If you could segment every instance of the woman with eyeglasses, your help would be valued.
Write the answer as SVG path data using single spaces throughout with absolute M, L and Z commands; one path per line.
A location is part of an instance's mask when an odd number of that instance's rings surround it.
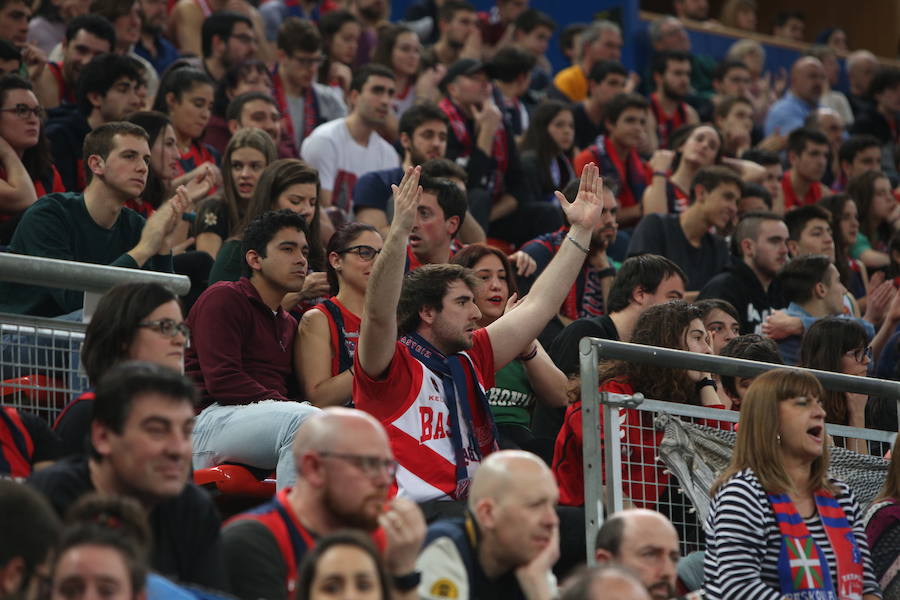
M 346 404 L 351 401 L 353 376 L 352 366 L 368 282 L 375 260 L 383 245 L 383 239 L 373 226 L 354 222 L 341 227 L 328 242 L 326 272 L 333 296 L 304 313 L 300 323 L 294 351 L 295 370 L 306 400 L 318 407 Z
M 799 366 L 814 369 L 864 377 L 868 376 L 869 365 L 872 360 L 872 352 L 867 335 L 863 327 L 849 319 L 830 317 L 817 321 L 806 331 L 801 342 Z M 868 401 L 868 396 L 864 394 L 826 390 L 822 397 L 828 423 L 862 428 L 866 428 L 866 408 Z M 835 444 L 862 454 L 869 454 L 867 440 L 852 438 L 835 438 Z
M 198 208 L 193 230 L 197 250 L 205 252 L 215 259 L 224 242 L 229 236 L 234 235 L 241 220 L 247 211 L 262 173 L 267 166 L 277 160 L 277 150 L 270 136 L 263 131 L 255 128 L 247 128 L 236 131 L 228 143 L 222 158 L 221 169 L 224 182 L 221 194 L 203 201 Z
M 111 288 L 101 299 L 87 328 L 81 350 L 81 362 L 90 383 L 93 387 L 109 369 L 120 362 L 131 360 L 148 361 L 183 373 L 184 348 L 189 344 L 189 330 L 184 321 L 179 299 L 168 289 L 156 283 L 128 283 Z M 89 391 L 82 394 L 67 406 L 57 419 L 53 427 L 62 440 L 64 455 L 80 454 L 85 451 L 85 442 L 89 434 L 94 393 Z
M 44 132 L 44 113 L 30 83 L 16 75 L 0 76 L 0 246 L 8 245 L 23 212 L 40 197 L 49 193 L 66 191 L 60 176 L 53 164 L 49 144 Z

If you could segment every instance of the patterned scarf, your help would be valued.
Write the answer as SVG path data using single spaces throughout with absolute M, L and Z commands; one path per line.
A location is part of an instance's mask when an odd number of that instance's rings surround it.
M 273 85 L 278 106 L 283 118 L 287 133 L 288 138 L 296 142 L 296 137 L 294 124 L 290 112 L 284 86 L 277 65 L 272 73 Z M 313 85 L 311 82 L 304 97 L 304 107 L 303 140 L 320 124 L 318 100 L 314 92 Z
M 468 462 L 481 462 L 482 452 L 474 432 L 475 425 L 472 412 L 471 387 L 476 390 L 475 404 L 490 423 L 493 437 L 492 446 L 497 451 L 498 435 L 485 394 L 478 384 L 477 374 L 472 363 L 467 357 L 460 354 L 445 356 L 417 333 L 412 333 L 400 339 L 412 356 L 424 364 L 426 368 L 440 376 L 446 402 L 450 415 L 450 437 L 455 456 L 457 488 L 451 496 L 455 499 L 466 499 L 471 481 L 468 475 Z M 462 417 L 467 426 L 467 440 L 463 441 L 460 425 Z M 471 377 L 472 386 L 468 385 Z
M 835 556 L 837 570 L 836 577 L 832 576 L 824 551 L 818 546 L 790 498 L 785 494 L 768 494 L 782 537 L 782 543 L 778 564 L 778 570 L 782 593 L 791 600 L 855 600 L 863 597 L 863 572 L 862 557 L 851 527 L 842 508 L 830 492 L 824 489 L 814 494 L 819 516 Z M 834 589 L 834 582 L 838 584 L 838 589 Z
M 502 121 L 494 136 L 491 154 L 496 161 L 496 167 L 493 171 L 487 186 L 495 202 L 500 197 L 503 191 L 503 179 L 509 164 L 509 153 L 507 143 L 507 133 L 505 125 Z M 453 132 L 461 147 L 460 158 L 465 158 L 471 155 L 474 146 L 472 137 L 469 133 L 469 129 L 461 112 L 456 105 L 451 102 L 449 98 L 445 98 L 439 104 L 440 108 L 447 114 Z
M 640 203 L 645 189 L 648 184 L 647 169 L 637 153 L 636 149 L 631 149 L 623 161 L 616 151 L 611 141 L 607 136 L 599 135 L 590 149 L 601 174 L 610 173 L 617 173 L 621 187 L 618 198 L 621 207 L 626 208 Z

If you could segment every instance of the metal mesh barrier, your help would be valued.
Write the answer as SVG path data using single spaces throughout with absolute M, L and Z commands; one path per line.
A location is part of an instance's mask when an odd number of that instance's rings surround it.
M 51 424 L 68 402 L 88 388 L 88 382 L 80 368 L 79 353 L 87 324 L 82 323 L 6 314 L 0 314 L 0 404 L 17 408 L 43 417 Z
M 0 404 L 17 408 L 42 416 L 51 424 L 70 400 L 87 389 L 88 383 L 80 367 L 79 354 L 87 324 L 61 319 L 51 319 L 0 313 Z M 102 294 L 115 285 L 128 282 L 154 282 L 167 287 L 181 296 L 190 290 L 190 279 L 180 275 L 0 252 L 0 281 L 85 291 L 84 316 L 88 320 Z
M 597 339 L 586 338 L 581 341 L 581 380 L 587 555 L 592 558 L 594 539 L 604 516 L 631 506 L 657 510 L 669 517 L 678 531 L 683 555 L 705 548 L 702 522 L 708 505 L 705 496 L 713 480 L 729 462 L 738 412 L 645 399 L 641 394 L 627 395 L 598 392 L 597 364 L 600 358 L 627 360 L 743 377 L 750 377 L 784 366 Z M 855 391 L 888 398 L 900 398 L 900 383 L 812 370 L 801 369 L 814 374 L 826 388 L 841 391 Z M 868 457 L 844 450 L 834 450 L 831 457 L 840 453 L 849 473 L 865 471 L 855 484 L 864 488 L 864 493 L 854 490 L 862 505 L 878 490 L 888 462 L 876 456 Z M 895 432 L 827 425 L 830 436 L 867 439 L 874 450 L 894 441 Z M 666 465 L 660 458 L 661 451 L 666 454 Z M 605 440 L 618 440 L 613 445 Z

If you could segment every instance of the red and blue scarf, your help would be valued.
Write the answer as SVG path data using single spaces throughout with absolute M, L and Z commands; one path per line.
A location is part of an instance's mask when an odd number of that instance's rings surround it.
M 501 122 L 495 134 L 493 141 L 491 155 L 496 160 L 496 169 L 493 170 L 487 186 L 493 200 L 498 200 L 504 189 L 504 177 L 509 165 L 509 154 L 505 124 Z M 448 98 L 444 98 L 439 104 L 440 108 L 444 111 L 448 118 L 453 132 L 461 147 L 459 158 L 465 158 L 471 155 L 474 147 L 474 143 L 465 119 L 456 105 L 451 102 Z
M 462 354 L 444 355 L 416 332 L 402 337 L 400 341 L 407 347 L 411 355 L 431 371 L 440 375 L 446 403 L 450 414 L 450 437 L 455 456 L 456 490 L 451 496 L 455 499 L 466 499 L 471 481 L 468 475 L 468 462 L 480 462 L 483 458 L 481 448 L 475 434 L 475 424 L 471 407 L 476 406 L 491 425 L 493 450 L 499 449 L 497 442 L 499 437 L 486 396 L 478 383 L 477 373 L 470 359 Z M 467 425 L 467 439 L 464 443 L 461 433 L 461 418 Z M 472 402 L 471 393 L 473 387 L 476 392 L 475 402 Z
M 626 208 L 641 203 L 644 191 L 649 183 L 646 166 L 641 160 L 636 150 L 632 148 L 623 159 L 617 153 L 610 139 L 601 134 L 589 148 L 602 175 L 613 173 L 617 175 L 620 185 L 620 190 L 617 198 L 621 207 Z
M 789 600 L 854 600 L 862 598 L 864 585 L 862 556 L 852 529 L 842 508 L 830 492 L 823 489 L 814 494 L 819 516 L 835 556 L 837 571 L 836 576 L 832 574 L 824 552 L 815 541 L 793 503 L 786 494 L 768 494 L 782 537 L 782 542 L 778 562 L 780 590 Z

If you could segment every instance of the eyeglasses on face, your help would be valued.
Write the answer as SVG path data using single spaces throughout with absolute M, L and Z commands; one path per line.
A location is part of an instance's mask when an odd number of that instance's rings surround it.
M 348 462 L 362 471 L 369 477 L 375 477 L 385 473 L 391 478 L 395 476 L 397 471 L 398 465 L 396 461 L 392 459 L 387 459 L 377 456 L 363 455 L 348 453 L 326 452 L 318 452 L 319 456 L 325 458 L 334 458 Z
M 182 322 L 177 322 L 172 319 L 167 318 L 163 319 L 142 322 L 137 325 L 141 327 L 149 328 L 167 337 L 174 337 L 180 333 L 188 343 L 190 339 L 190 330 L 186 323 Z
M 367 245 L 356 245 L 345 248 L 337 252 L 339 254 L 350 253 L 357 254 L 363 261 L 372 261 L 382 251 Z
M 855 349 L 849 351 L 845 353 L 845 356 L 852 358 L 857 362 L 860 363 L 867 361 L 871 362 L 873 358 L 873 354 L 871 346 L 866 346 L 868 347 Z
M 0 112 L 6 112 L 14 114 L 17 117 L 21 119 L 26 119 L 31 115 L 33 115 L 40 120 L 44 120 L 46 114 L 43 108 L 39 106 L 35 107 L 32 107 L 25 104 L 17 104 L 13 107 L 0 109 Z

